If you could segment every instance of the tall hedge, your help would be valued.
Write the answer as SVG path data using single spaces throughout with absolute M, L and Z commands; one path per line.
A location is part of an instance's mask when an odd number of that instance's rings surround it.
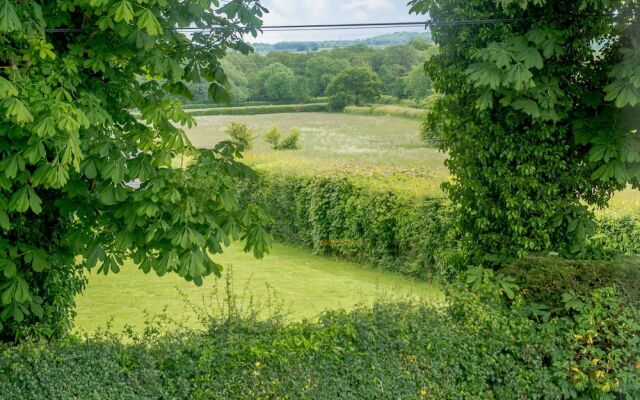
M 440 269 L 448 263 L 441 262 L 452 253 L 448 250 L 456 247 L 458 240 L 454 229 L 452 206 L 441 198 L 418 200 L 410 195 L 376 188 L 352 178 L 326 175 L 315 176 L 293 175 L 284 173 L 262 172 L 260 177 L 247 192 L 248 198 L 264 204 L 273 221 L 271 229 L 275 236 L 287 242 L 308 247 L 320 254 L 333 254 L 369 264 L 377 268 L 393 271 L 419 278 L 453 272 Z M 606 255 L 621 254 L 629 256 L 640 253 L 640 218 L 629 216 L 620 219 L 602 218 L 598 223 L 597 233 L 590 241 Z

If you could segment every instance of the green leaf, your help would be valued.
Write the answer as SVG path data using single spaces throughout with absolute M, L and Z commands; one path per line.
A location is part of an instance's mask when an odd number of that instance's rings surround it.
M 27 254 L 26 261 L 31 263 L 32 267 L 35 272 L 42 272 L 47 269 L 51 267 L 47 254 L 41 249 L 37 249 Z
M 11 229 L 11 225 L 10 220 L 7 213 L 5 211 L 1 210 L 0 211 L 0 227 L 3 231 L 7 232 Z
M 7 32 L 7 33 L 20 30 L 22 29 L 22 25 L 20 20 L 13 5 L 13 1 L 9 0 L 0 0 L 0 32 Z
M 40 138 L 53 137 L 56 133 L 56 129 L 53 117 L 48 116 L 41 119 L 37 122 L 33 128 L 33 130 Z
M 34 213 L 39 215 L 42 211 L 42 202 L 31 186 L 28 186 L 29 204 L 29 206 Z
M 10 82 L 2 77 L 0 77 L 0 98 L 9 97 L 14 97 L 19 95 L 19 93 L 15 86 Z
M 113 16 L 115 22 L 119 22 L 124 21 L 127 23 L 129 23 L 133 20 L 134 16 L 132 5 L 129 1 L 123 0 L 117 3 L 111 8 L 111 12 Z
M 138 17 L 137 26 L 141 29 L 145 29 L 148 35 L 152 36 L 156 36 L 162 33 L 163 30 L 161 25 L 151 10 L 145 9 L 137 13 Z
M 9 205 L 10 209 L 14 210 L 21 213 L 26 212 L 29 208 L 29 197 L 27 187 L 23 185 L 23 187 L 16 191 L 11 197 L 9 201 Z
M 9 260 L 0 260 L 0 271 L 2 271 L 5 277 L 5 278 L 9 279 L 14 278 L 17 272 L 17 267 L 16 265 L 13 261 Z
M 26 106 L 21 100 L 14 98 L 7 98 L 1 102 L 2 106 L 6 108 L 6 116 L 12 119 L 19 124 L 23 125 L 29 123 L 33 121 L 33 117 L 29 110 Z

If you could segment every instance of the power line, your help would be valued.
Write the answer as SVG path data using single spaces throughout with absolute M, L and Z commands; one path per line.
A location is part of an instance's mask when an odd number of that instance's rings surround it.
M 430 21 L 400 22 L 372 23 L 328 24 L 302 25 L 240 26 L 229 26 L 217 25 L 205 28 L 196 27 L 184 28 L 179 28 L 175 30 L 184 33 L 206 33 L 221 30 L 236 30 L 243 31 L 255 29 L 265 32 L 300 31 L 329 30 L 377 29 L 411 27 L 421 27 L 428 28 L 432 26 L 476 25 L 485 25 L 507 23 L 530 21 L 534 19 L 475 19 L 473 20 Z M 83 31 L 82 29 L 72 28 L 56 28 L 54 29 L 45 29 L 45 33 L 79 33 Z

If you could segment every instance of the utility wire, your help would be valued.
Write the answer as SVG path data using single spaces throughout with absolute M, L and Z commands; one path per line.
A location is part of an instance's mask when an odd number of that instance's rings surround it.
M 473 20 L 432 21 L 420 22 L 422 21 L 408 22 L 372 23 L 348 24 L 327 24 L 305 25 L 239 26 L 229 26 L 217 25 L 205 28 L 194 27 L 192 28 L 181 28 L 175 29 L 179 32 L 186 33 L 206 33 L 221 30 L 236 30 L 243 31 L 255 29 L 267 32 L 328 30 L 344 30 L 361 29 L 384 28 L 419 27 L 428 28 L 432 26 L 476 25 L 486 25 L 529 21 L 534 19 L 477 19 Z M 58 29 L 45 29 L 45 33 L 78 33 L 84 30 L 78 29 L 56 28 Z

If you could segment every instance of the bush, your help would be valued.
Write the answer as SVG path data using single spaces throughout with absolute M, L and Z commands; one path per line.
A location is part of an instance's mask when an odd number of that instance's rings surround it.
M 622 293 L 631 302 L 640 305 L 640 268 L 638 260 L 616 261 L 564 260 L 559 257 L 540 257 L 519 260 L 506 267 L 504 272 L 515 278 L 526 299 L 532 303 L 543 304 L 551 310 L 563 304 L 562 295 L 567 292 L 574 292 L 581 296 L 587 296 L 595 290 L 607 287 L 614 287 Z
M 628 255 L 640 254 L 640 217 L 630 215 L 617 218 L 603 217 L 598 220 L 598 232 L 592 239 L 593 244 L 598 247 L 609 253 Z
M 476 293 L 453 290 L 445 305 L 436 306 L 409 302 L 379 303 L 371 307 L 358 307 L 353 312 L 335 311 L 322 313 L 317 322 L 305 321 L 287 324 L 276 318 L 261 321 L 232 312 L 223 316 L 209 318 L 205 332 L 187 331 L 160 337 L 155 329 L 129 337 L 129 344 L 122 344 L 113 334 L 101 333 L 92 338 L 51 343 L 29 343 L 0 351 L 0 397 L 4 399 L 38 400 L 61 399 L 265 399 L 269 398 L 310 399 L 499 399 L 638 398 L 640 377 L 637 373 L 639 321 L 632 309 L 623 307 L 612 290 L 597 291 L 588 297 L 571 300 L 574 307 L 563 317 L 548 321 L 557 328 L 550 332 L 548 324 L 537 324 L 517 309 L 511 310 Z M 603 336 L 592 340 L 594 332 Z
M 204 110 L 189 111 L 189 114 L 193 116 L 206 116 L 229 115 L 250 115 L 269 114 L 288 113 L 311 112 L 329 112 L 329 107 L 327 103 L 319 103 L 317 104 L 305 104 L 283 105 L 269 105 L 259 106 L 237 107 L 212 108 Z
M 299 148 L 298 143 L 300 131 L 296 129 L 292 129 L 289 134 L 286 138 L 282 140 L 282 136 L 280 132 L 277 127 L 272 127 L 265 133 L 264 137 L 266 142 L 275 150 L 296 150 Z
M 355 179 L 341 176 L 305 176 L 262 172 L 259 180 L 245 193 L 248 200 L 262 202 L 274 220 L 270 230 L 282 241 L 311 248 L 315 253 L 337 255 L 382 269 L 422 278 L 437 276 L 453 277 L 456 265 L 464 266 L 456 252 L 459 237 L 453 229 L 451 206 L 443 199 L 432 199 L 418 200 L 411 196 L 387 190 L 382 190 L 362 184 Z M 628 223 L 623 221 L 615 223 L 611 222 L 601 223 L 597 236 L 607 238 L 609 250 L 624 249 L 640 254 L 639 248 L 629 244 L 628 239 L 638 234 L 632 228 L 639 223 Z M 531 267 L 518 264 L 525 273 Z M 560 267 L 566 263 L 559 261 Z
M 438 199 L 427 200 L 419 204 L 412 197 L 366 187 L 348 178 L 324 176 L 307 177 L 273 173 L 262 173 L 259 181 L 245 192 L 249 200 L 263 203 L 273 219 L 272 232 L 282 240 L 312 248 L 317 253 L 338 255 L 384 269 L 403 273 L 410 276 L 423 277 L 437 273 L 433 268 L 435 260 L 447 251 L 448 244 L 456 243 L 447 236 L 450 225 L 448 206 Z
M 251 133 L 245 124 L 241 124 L 233 122 L 231 122 L 231 125 L 227 128 L 226 132 L 231 138 L 234 142 L 242 146 L 246 150 L 252 149 L 253 145 L 253 137 Z

